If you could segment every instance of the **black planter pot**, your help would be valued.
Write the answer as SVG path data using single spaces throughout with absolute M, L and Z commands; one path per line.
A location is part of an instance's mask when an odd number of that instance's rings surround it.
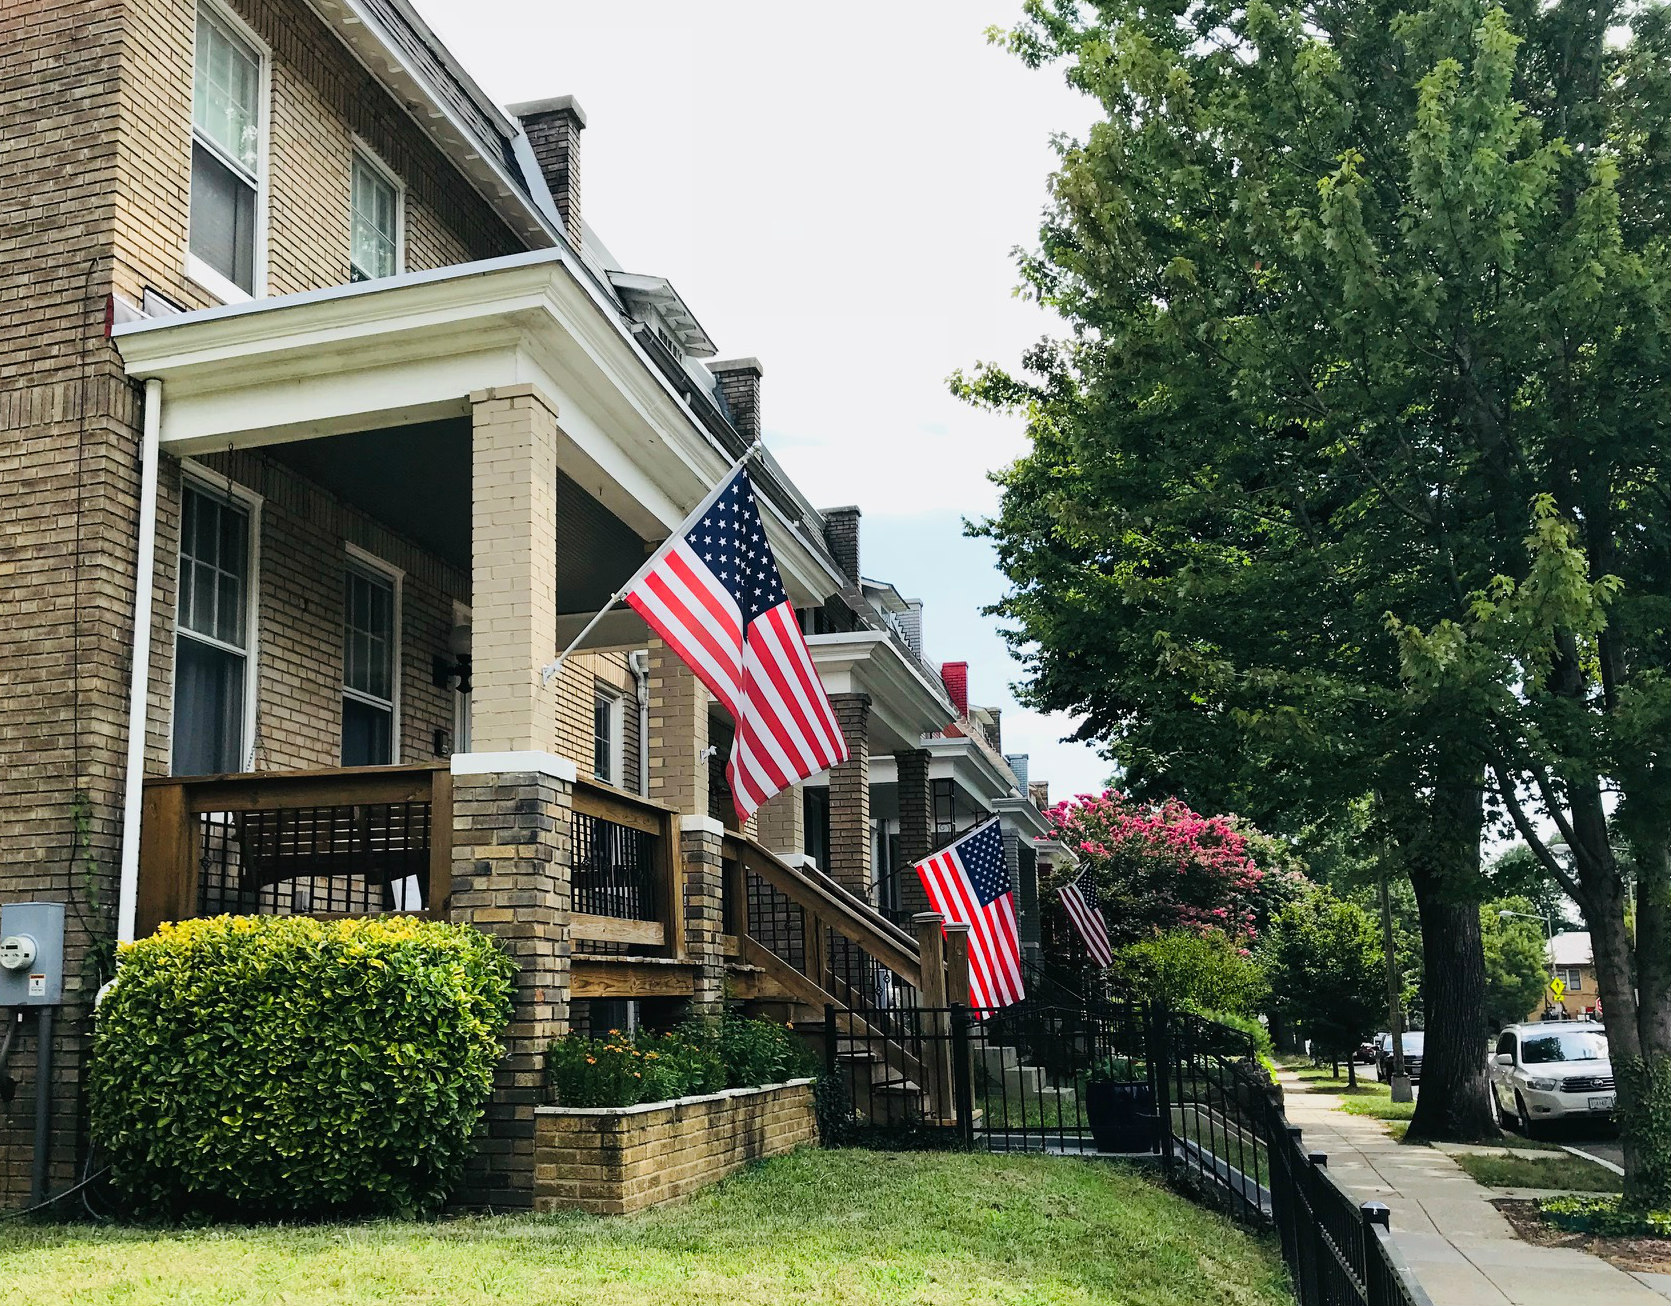
M 1144 1153 L 1152 1151 L 1158 1139 L 1158 1128 L 1152 1088 L 1148 1083 L 1123 1083 L 1099 1081 L 1087 1084 L 1085 1100 L 1086 1115 L 1098 1151 L 1113 1153 Z

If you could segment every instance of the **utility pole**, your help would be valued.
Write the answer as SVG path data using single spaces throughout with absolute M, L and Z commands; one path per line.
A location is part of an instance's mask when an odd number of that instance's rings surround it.
M 1395 1102 L 1413 1101 L 1412 1087 L 1405 1068 L 1402 1046 L 1402 1027 L 1399 978 L 1396 965 L 1394 935 L 1387 875 L 1384 866 L 1380 873 L 1379 890 L 1384 946 L 1392 1061 L 1391 1100 Z

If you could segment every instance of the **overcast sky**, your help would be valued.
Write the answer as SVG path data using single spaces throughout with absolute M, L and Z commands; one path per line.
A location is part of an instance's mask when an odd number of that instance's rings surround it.
M 857 503 L 863 508 L 863 571 L 925 601 L 925 639 L 932 660 L 969 660 L 973 699 L 1004 707 L 1004 750 L 1032 754 L 1032 777 L 1051 780 L 1055 796 L 1100 787 L 1109 769 L 1090 747 L 1058 742 L 1074 723 L 1020 710 L 1009 688 L 1021 673 L 981 608 L 1003 592 L 988 546 L 962 537 L 961 522 L 997 505 L 986 472 L 1016 458 L 1026 443 L 1019 419 L 977 413 L 950 396 L 946 377 L 983 359 L 1013 364 L 1027 344 L 1056 328 L 1047 313 L 1014 297 L 1013 247 L 1034 244 L 1057 132 L 1082 135 L 1093 110 L 1050 69 L 1034 74 L 984 39 L 987 26 L 1013 22 L 1019 0 L 862 0 L 834 7 L 742 0 L 575 3 L 567 0 L 415 0 L 421 12 L 492 98 L 503 104 L 572 93 L 589 116 L 582 142 L 583 214 L 627 270 L 668 276 L 726 357 L 754 355 L 764 364 L 763 412 L 767 443 L 817 506 Z

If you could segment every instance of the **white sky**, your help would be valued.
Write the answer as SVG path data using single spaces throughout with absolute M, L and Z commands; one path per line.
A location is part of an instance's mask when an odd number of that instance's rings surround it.
M 726 357 L 756 355 L 764 366 L 763 412 L 768 443 L 814 504 L 863 507 L 863 570 L 925 600 L 925 637 L 932 660 L 969 660 L 974 700 L 1004 707 L 1004 750 L 1032 754 L 1032 778 L 1050 780 L 1055 797 L 1100 787 L 1109 767 L 1088 747 L 1057 742 L 1073 723 L 1019 710 L 1008 687 L 1021 673 L 980 608 L 1003 592 L 988 546 L 961 538 L 960 517 L 989 513 L 997 497 L 984 475 L 1025 448 L 1020 419 L 980 414 L 950 396 L 945 378 L 984 359 L 1014 365 L 1025 345 L 1057 328 L 1044 311 L 1011 296 L 1018 279 L 1010 250 L 1034 244 L 1057 132 L 1082 135 L 1094 107 L 1064 86 L 1058 69 L 1033 73 L 983 38 L 988 25 L 1013 23 L 1020 0 L 861 0 L 833 7 L 746 0 L 575 3 L 571 0 L 415 0 L 419 10 L 486 91 L 502 104 L 573 93 L 589 116 L 582 142 L 582 201 L 586 219 L 627 269 L 669 277 Z

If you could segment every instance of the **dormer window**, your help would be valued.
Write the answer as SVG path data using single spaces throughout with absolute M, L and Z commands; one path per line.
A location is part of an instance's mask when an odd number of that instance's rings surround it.
M 239 300 L 256 295 L 261 278 L 261 218 L 265 144 L 266 54 L 232 17 L 205 5 L 199 11 L 196 32 L 192 119 L 193 125 L 187 274 L 222 300 Z
M 351 224 L 350 275 L 355 283 L 394 275 L 402 270 L 402 191 L 392 174 L 361 148 L 353 152 L 350 202 Z

